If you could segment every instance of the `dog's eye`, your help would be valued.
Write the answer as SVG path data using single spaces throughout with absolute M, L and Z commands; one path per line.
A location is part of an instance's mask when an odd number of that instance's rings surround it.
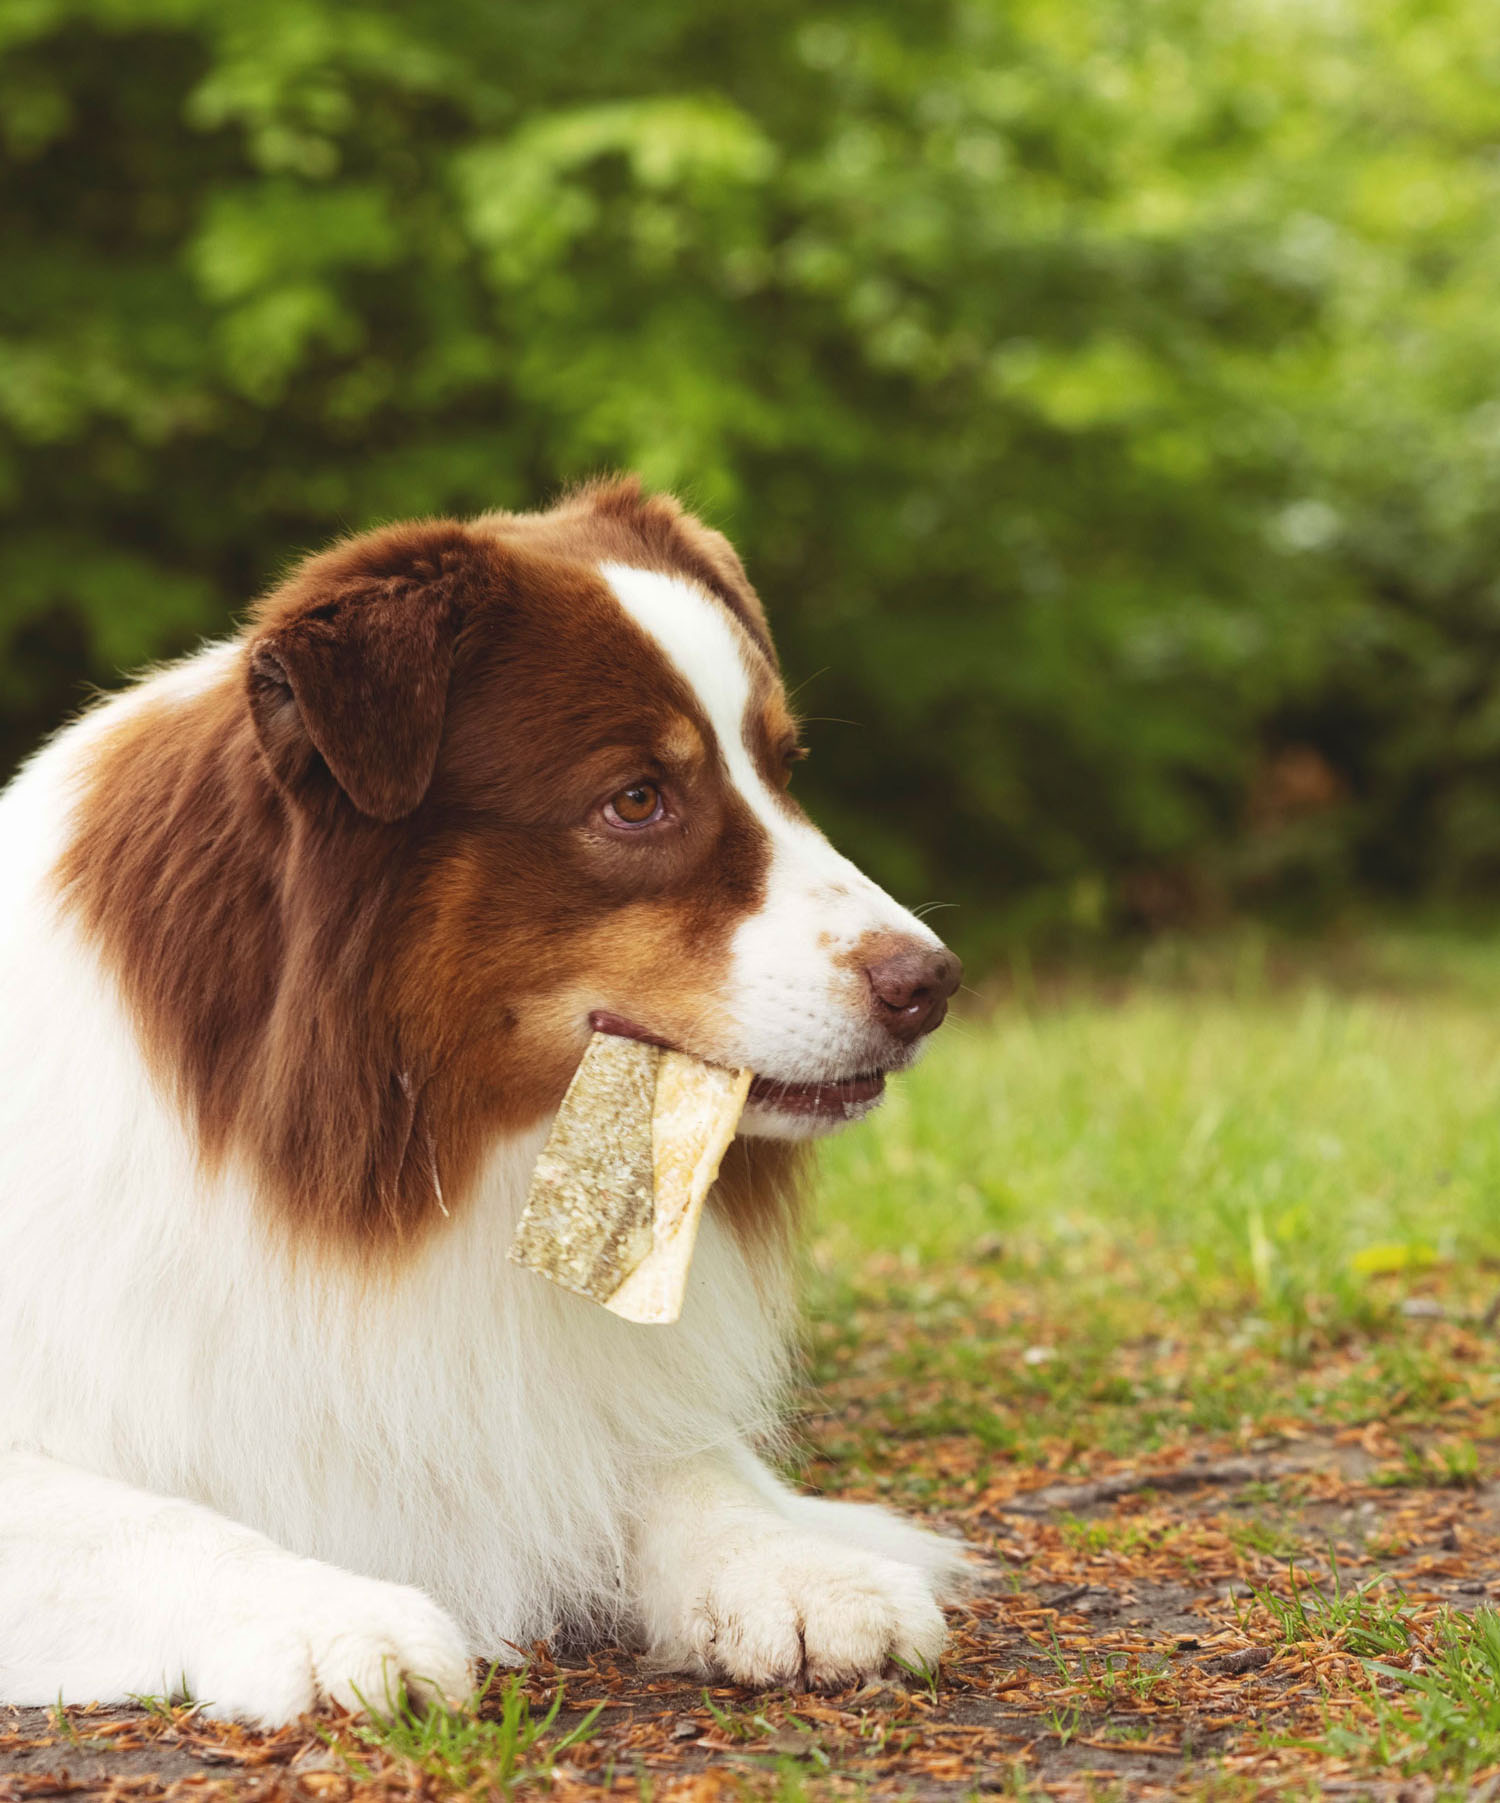
M 606 819 L 613 825 L 631 827 L 648 825 L 661 816 L 663 809 L 661 791 L 655 783 L 642 781 L 619 791 L 606 803 L 604 811 Z

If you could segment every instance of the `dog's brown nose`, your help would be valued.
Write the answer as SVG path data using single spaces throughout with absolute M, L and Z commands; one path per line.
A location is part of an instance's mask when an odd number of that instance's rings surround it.
M 907 1044 L 934 1030 L 945 1017 L 948 999 L 959 986 L 963 969 L 959 959 L 948 949 L 905 940 L 888 943 L 890 948 L 864 968 L 875 1000 L 876 1015 L 897 1040 Z

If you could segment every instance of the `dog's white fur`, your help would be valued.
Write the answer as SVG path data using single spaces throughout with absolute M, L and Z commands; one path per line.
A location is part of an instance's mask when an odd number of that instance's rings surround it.
M 750 1450 L 774 1426 L 785 1374 L 787 1273 L 746 1261 L 735 1238 L 706 1219 L 682 1321 L 669 1330 L 634 1327 L 508 1264 L 505 1253 L 544 1128 L 495 1146 L 478 1193 L 395 1271 L 367 1277 L 287 1247 L 257 1213 L 246 1176 L 205 1180 L 184 1114 L 153 1078 L 111 975 L 56 899 L 50 879 L 101 734 L 144 700 L 185 700 L 244 652 L 216 646 L 97 708 L 40 752 L 0 801 L 0 1702 L 37 1704 L 188 1690 L 214 1712 L 277 1724 L 326 1699 L 375 1701 L 400 1677 L 452 1698 L 465 1693 L 471 1656 L 512 1656 L 567 1622 L 632 1635 L 662 1665 L 751 1682 L 848 1679 L 900 1658 L 935 1660 L 944 1636 L 934 1590 L 953 1563 L 951 1547 L 879 1511 L 795 1497 Z M 723 609 L 681 581 L 612 569 L 621 604 L 661 643 L 700 694 L 732 775 L 776 840 L 768 906 L 739 931 L 729 1003 L 734 1059 L 794 1080 L 851 1069 L 868 1028 L 855 1022 L 833 956 L 871 927 L 931 935 L 767 796 L 741 744 L 748 653 Z

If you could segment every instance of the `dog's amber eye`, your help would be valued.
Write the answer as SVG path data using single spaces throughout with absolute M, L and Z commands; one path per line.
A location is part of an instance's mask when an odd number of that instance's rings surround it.
M 629 826 L 643 826 L 657 817 L 662 805 L 660 789 L 654 783 L 642 781 L 616 793 L 605 806 L 606 817 L 614 823 Z

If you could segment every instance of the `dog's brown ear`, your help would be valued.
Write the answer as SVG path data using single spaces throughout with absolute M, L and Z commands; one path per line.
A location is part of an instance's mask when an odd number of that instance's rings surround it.
M 326 782 L 321 764 L 360 813 L 387 823 L 403 818 L 419 805 L 432 781 L 445 719 L 454 641 L 479 549 L 461 527 L 390 529 L 313 559 L 261 609 L 265 628 L 250 642 L 249 703 L 257 736 L 274 778 L 295 798 L 309 798 Z

